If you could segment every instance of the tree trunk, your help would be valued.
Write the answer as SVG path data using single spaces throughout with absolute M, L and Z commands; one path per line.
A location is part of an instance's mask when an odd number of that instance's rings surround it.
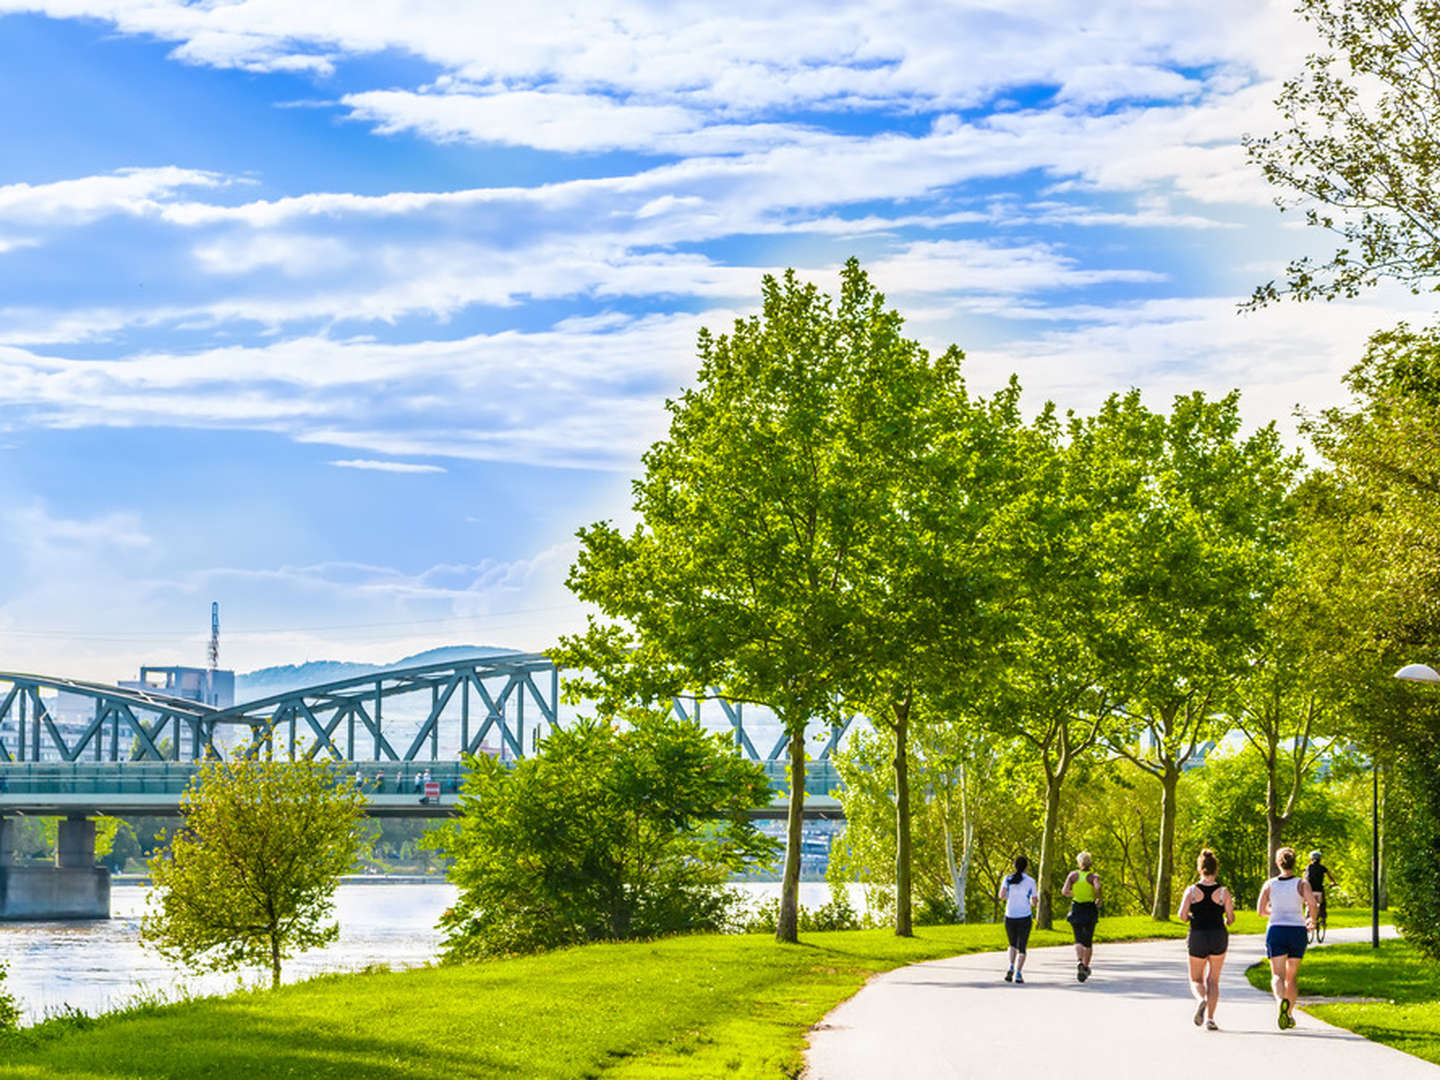
M 1042 835 L 1040 861 L 1037 873 L 1038 900 L 1037 925 L 1040 929 L 1052 929 L 1053 921 L 1050 891 L 1050 881 L 1053 871 L 1054 851 L 1057 838 L 1060 796 L 1063 774 L 1047 776 L 1044 826 Z
M 1154 897 L 1151 915 L 1156 921 L 1168 921 L 1171 905 L 1174 858 L 1174 845 L 1179 772 L 1178 768 L 1168 768 L 1161 777 L 1162 793 L 1159 851 Z
M 943 834 L 947 868 L 951 878 L 953 900 L 956 911 L 956 922 L 963 923 L 967 921 L 967 908 L 968 872 L 971 860 L 974 830 L 968 814 L 964 768 L 963 762 L 959 767 L 960 786 L 961 842 L 961 855 L 958 863 L 955 854 L 953 822 L 953 808 L 949 787 L 942 788 L 943 806 Z
M 968 920 L 968 876 L 974 850 L 975 824 L 969 812 L 968 791 L 966 768 L 962 762 L 961 772 L 962 851 L 960 869 L 956 886 L 957 893 L 956 902 L 959 921 L 963 923 Z
M 798 892 L 800 880 L 804 798 L 805 794 L 805 751 L 804 728 L 803 724 L 798 732 L 792 727 L 790 731 L 790 789 L 787 818 L 787 836 L 780 905 L 777 923 L 776 940 L 783 943 L 798 943 Z
M 1270 775 L 1267 775 L 1266 810 L 1267 845 L 1266 860 L 1261 877 L 1267 879 L 1275 873 L 1275 854 L 1282 845 L 1283 829 L 1287 819 L 1279 813 L 1278 793 L 1272 764 Z
M 270 936 L 271 956 L 272 988 L 278 988 L 281 983 L 281 968 L 280 945 L 278 933 L 272 931 Z
M 912 935 L 911 825 L 908 768 L 908 722 L 910 706 L 908 702 L 893 708 L 895 754 L 893 763 L 896 789 L 896 896 L 895 935 L 908 937 Z

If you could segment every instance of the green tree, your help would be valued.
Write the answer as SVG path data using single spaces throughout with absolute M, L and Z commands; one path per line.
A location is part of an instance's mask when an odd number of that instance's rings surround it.
M 1062 834 L 1066 852 L 1089 851 L 1104 881 L 1105 911 L 1110 915 L 1152 913 L 1159 845 L 1160 785 L 1154 777 L 1115 757 L 1100 757 L 1083 761 L 1066 792 L 1061 809 Z M 1181 802 L 1178 829 L 1184 831 L 1186 803 Z
M 1285 127 L 1266 138 L 1245 138 L 1248 153 L 1270 182 L 1285 192 L 1275 200 L 1281 209 L 1304 207 L 1306 224 L 1336 233 L 1340 245 L 1324 263 L 1301 257 L 1289 263 L 1282 286 L 1271 281 L 1257 288 L 1249 306 L 1259 306 L 1285 295 L 1299 300 L 1353 296 L 1384 278 L 1397 280 L 1416 292 L 1440 288 L 1440 205 L 1434 197 L 1440 174 L 1440 131 L 1433 121 L 1440 112 L 1440 7 L 1431 0 L 1300 0 L 1296 11 L 1318 31 L 1327 48 L 1308 57 L 1304 71 L 1286 82 L 1276 102 Z
M 1321 521 L 1308 546 L 1307 557 L 1324 564 L 1334 588 L 1328 613 L 1336 642 L 1328 658 L 1330 684 L 1339 687 L 1347 723 L 1367 752 L 1389 772 L 1388 791 L 1406 811 L 1392 820 L 1392 841 L 1386 848 L 1397 924 L 1423 948 L 1440 958 L 1440 936 L 1433 931 L 1433 911 L 1440 894 L 1433 867 L 1440 862 L 1440 698 L 1431 687 L 1405 685 L 1390 677 L 1400 664 L 1440 655 L 1440 330 L 1413 331 L 1404 325 L 1374 336 L 1364 358 L 1345 378 L 1353 400 L 1308 419 L 1306 429 L 1330 466 L 1324 484 Z
M 915 798 L 912 809 L 914 894 L 911 908 L 918 918 L 932 921 L 942 915 L 960 920 L 991 917 L 999 879 L 1010 871 L 1013 852 L 1031 849 L 1038 838 L 1039 803 L 1035 796 L 1030 762 L 957 722 L 924 723 L 910 745 L 910 774 Z M 845 828 L 833 846 L 827 876 L 833 885 L 854 880 L 865 884 L 870 910 L 887 909 L 894 901 L 896 815 L 892 739 L 884 732 L 858 732 L 834 759 L 844 785 L 838 794 L 846 814 Z
M 1168 416 L 1147 410 L 1136 391 L 1111 398 L 1079 435 L 1092 469 L 1118 475 L 1123 493 L 1106 522 L 1107 551 L 1132 649 L 1132 662 L 1116 670 L 1115 697 L 1125 699 L 1127 724 L 1111 732 L 1111 748 L 1159 781 L 1162 799 L 1152 917 L 1164 921 L 1171 911 L 1179 785 L 1187 765 L 1207 742 L 1224 733 L 1215 716 L 1227 690 L 1247 672 L 1260 639 L 1260 619 L 1282 573 L 1292 511 L 1289 496 L 1299 459 L 1285 452 L 1273 423 L 1242 438 L 1238 392 L 1210 402 L 1199 392 L 1177 397 Z
M 1121 516 L 1132 486 L 1126 473 L 1090 455 L 1081 419 L 1063 426 L 1048 406 L 1026 431 L 1019 458 L 1026 463 L 1023 488 L 996 521 L 997 557 L 1009 568 L 1008 631 L 997 636 L 990 678 L 977 700 L 979 717 L 1000 739 L 1022 741 L 1043 780 L 1043 821 L 1036 878 L 1039 887 L 1038 926 L 1050 928 L 1062 794 L 1073 769 L 1097 746 L 1116 706 L 1113 671 L 1132 655 L 1116 590 L 1117 577 L 1104 555 L 1110 548 L 1111 523 Z
M 895 454 L 905 458 L 915 436 L 909 413 L 933 379 L 948 377 L 957 353 L 934 363 L 901 333 L 902 324 L 853 258 L 845 264 L 838 303 L 789 272 L 781 279 L 765 277 L 761 315 L 736 321 L 729 335 L 700 334 L 697 384 L 669 403 L 670 435 L 645 452 L 643 477 L 632 486 L 640 523 L 628 536 L 606 521 L 580 530 L 581 550 L 567 583 L 579 598 L 597 606 L 611 623 L 593 622 L 587 634 L 563 641 L 556 662 L 595 672 L 594 679 L 572 681 L 572 693 L 594 696 L 603 710 L 665 701 L 680 691 L 764 705 L 778 716 L 788 740 L 790 791 L 777 939 L 796 941 L 807 728 L 812 722 L 837 723 L 871 592 L 864 586 L 878 574 L 875 535 L 895 523 Z
M 550 732 L 543 753 L 507 766 L 485 755 L 469 760 L 472 771 L 461 791 L 462 816 L 458 825 L 430 833 L 430 841 L 454 859 L 449 878 L 460 888 L 460 897 L 442 919 L 448 957 L 458 959 L 529 952 L 595 940 L 613 940 L 719 928 L 732 895 L 725 886 L 730 875 L 774 855 L 773 843 L 757 830 L 748 812 L 770 800 L 770 789 L 762 768 L 737 756 L 722 736 L 707 734 L 695 723 L 657 712 L 632 711 L 625 726 L 585 719 Z
M 842 696 L 891 736 L 895 801 L 895 931 L 905 937 L 911 933 L 912 867 L 910 742 L 917 725 L 942 722 L 950 702 L 973 703 L 993 653 L 994 640 L 1008 628 L 1008 574 L 995 523 L 1021 490 L 1019 387 L 1015 380 L 990 400 L 969 398 L 957 374 L 958 350 L 952 349 L 933 366 L 916 343 L 903 342 L 903 353 L 883 363 L 885 392 L 871 395 L 877 411 L 870 424 L 888 426 L 887 470 L 875 479 L 890 484 L 882 520 L 871 534 L 864 571 L 853 578 L 861 613 L 849 637 L 854 652 L 841 676 Z
M 351 869 L 365 848 L 364 794 L 326 765 L 306 760 L 291 762 L 244 756 L 230 761 L 205 763 L 180 798 L 184 827 L 169 838 L 168 847 L 148 862 L 159 903 L 142 920 L 142 939 L 168 958 L 200 970 L 229 971 L 245 965 L 268 965 L 275 987 L 281 982 L 281 960 L 300 950 L 322 946 L 335 940 L 340 929 L 333 916 L 333 896 L 340 875 Z
M 1265 822 L 1266 780 L 1248 749 L 1230 753 L 1210 755 L 1203 766 L 1193 771 L 1189 799 L 1190 815 L 1185 829 L 1186 873 L 1192 872 L 1193 860 L 1203 846 L 1213 848 L 1221 864 L 1221 877 L 1236 895 L 1238 903 L 1253 904 L 1264 881 L 1274 873 L 1274 863 L 1264 861 L 1267 828 Z M 1327 759 L 1325 768 L 1308 772 L 1288 825 L 1300 848 L 1323 848 L 1327 853 L 1326 860 L 1346 888 L 1361 886 L 1362 863 L 1355 872 L 1335 854 L 1351 850 L 1364 835 L 1366 822 L 1355 803 L 1334 780 L 1337 760 Z
M 1327 602 L 1321 590 L 1307 587 L 1308 582 L 1299 581 L 1277 593 L 1264 617 L 1262 637 L 1247 674 L 1236 684 L 1228 716 L 1233 729 L 1240 731 L 1265 777 L 1266 848 L 1262 866 L 1271 866 L 1311 775 L 1335 743 L 1337 689 L 1327 684 L 1329 674 L 1322 642 L 1318 638 L 1323 622 L 1320 612 Z

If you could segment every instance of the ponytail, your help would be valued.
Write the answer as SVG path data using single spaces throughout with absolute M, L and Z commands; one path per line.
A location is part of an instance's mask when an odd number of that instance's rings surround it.
M 1008 883 L 1014 885 L 1018 885 L 1021 881 L 1028 866 L 1028 859 L 1022 855 L 1016 857 L 1014 861 L 1014 873 L 1007 878 Z

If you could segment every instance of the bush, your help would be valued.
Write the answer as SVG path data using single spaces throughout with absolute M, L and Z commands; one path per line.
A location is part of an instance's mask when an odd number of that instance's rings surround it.
M 487 756 L 466 759 L 472 770 L 462 789 L 460 823 L 428 834 L 430 843 L 455 859 L 449 875 L 462 891 L 457 903 L 442 918 L 447 958 L 454 960 L 532 952 L 590 941 L 652 937 L 671 933 L 719 929 L 731 921 L 735 896 L 725 885 L 731 874 L 772 858 L 776 845 L 756 830 L 748 812 L 772 798 L 762 768 L 736 756 L 725 738 L 708 734 L 694 723 L 647 711 L 631 715 L 628 728 L 586 719 L 549 734 L 542 753 L 509 767 Z
M 1432 746 L 1423 751 L 1415 746 L 1391 773 L 1392 790 L 1386 794 L 1388 804 L 1404 807 L 1404 812 L 1387 816 L 1386 826 L 1391 831 L 1384 849 L 1389 863 L 1392 908 L 1395 921 L 1405 938 L 1431 959 L 1440 960 L 1440 927 L 1435 918 L 1436 905 L 1440 900 L 1440 750 Z
M 872 921 L 855 910 L 847 891 L 842 885 L 832 882 L 830 886 L 830 898 L 825 904 L 813 909 L 799 906 L 798 927 L 801 932 L 817 932 L 864 929 L 872 925 Z M 778 922 L 779 898 L 775 897 L 764 901 L 742 912 L 732 925 L 735 930 L 744 933 L 774 933 Z
M 20 1009 L 15 997 L 5 989 L 4 983 L 8 974 L 8 966 L 0 960 L 0 1031 L 13 1030 L 18 1027 L 20 1016 Z

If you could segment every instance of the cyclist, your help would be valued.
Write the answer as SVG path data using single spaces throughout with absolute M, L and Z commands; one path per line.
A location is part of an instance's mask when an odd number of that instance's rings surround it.
M 1093 871 L 1092 856 L 1087 850 L 1077 854 L 1077 870 L 1072 871 L 1066 879 L 1062 888 L 1062 894 L 1071 898 L 1072 904 L 1066 920 L 1072 925 L 1077 963 L 1077 980 L 1084 983 L 1091 974 L 1090 961 L 1093 955 L 1093 943 L 1101 897 L 1101 884 L 1098 874 Z
M 1330 881 L 1338 885 L 1338 881 L 1330 870 L 1321 861 L 1323 853 L 1319 850 L 1312 850 L 1309 855 L 1310 860 L 1305 871 L 1306 881 L 1318 902 L 1317 929 L 1326 922 L 1327 912 L 1325 890 L 1325 880 L 1328 876 Z

